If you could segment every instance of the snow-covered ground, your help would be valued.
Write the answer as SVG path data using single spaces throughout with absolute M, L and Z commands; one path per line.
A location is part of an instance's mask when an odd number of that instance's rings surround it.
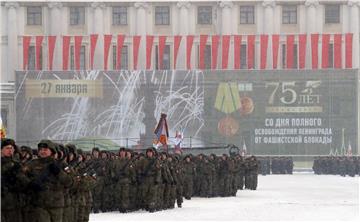
M 170 210 L 149 213 L 145 211 L 140 211 L 124 214 L 114 212 L 110 213 L 90 214 L 90 222 L 141 221 L 193 221 L 200 220 L 223 221 L 229 220 L 236 221 L 298 221 L 310 220 L 313 221 L 360 221 L 359 212 L 359 177 L 354 178 L 328 175 L 314 175 L 310 173 L 298 173 L 293 175 L 277 175 L 259 176 L 259 181 L 258 190 L 254 191 L 238 191 L 236 197 L 220 198 L 192 198 L 192 200 L 184 200 L 183 208 L 177 208 Z

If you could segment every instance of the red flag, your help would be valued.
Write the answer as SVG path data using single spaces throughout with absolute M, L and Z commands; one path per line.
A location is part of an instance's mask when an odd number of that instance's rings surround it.
M 109 51 L 111 44 L 112 39 L 112 35 L 104 35 L 104 70 L 107 70 L 107 67 Z
M 311 34 L 311 44 L 312 60 L 312 69 L 318 69 L 318 46 L 319 34 Z
M 286 54 L 286 66 L 289 69 L 295 68 L 293 67 L 294 55 L 294 35 L 287 35 L 287 39 Z
M 42 47 L 43 36 L 36 36 L 36 46 L 35 44 L 36 52 L 36 70 L 40 70 L 41 69 L 40 58 Z
M 31 40 L 31 36 L 23 36 L 23 68 L 25 71 L 28 67 L 28 52 Z
M 268 44 L 268 35 L 264 35 L 264 34 L 260 36 L 260 45 L 261 51 L 260 64 L 260 68 L 262 69 L 266 69 L 267 52 Z
M 328 68 L 329 64 L 328 65 L 329 57 L 329 46 L 330 38 L 330 34 L 322 34 L 322 68 Z
M 94 54 L 95 50 L 98 37 L 98 34 L 91 34 L 90 37 L 90 69 L 93 69 L 94 58 Z
M 300 69 L 304 69 L 305 67 L 305 63 L 306 49 L 306 45 L 307 35 L 305 34 L 301 34 L 298 36 L 299 40 L 299 67 Z
M 74 52 L 75 56 L 75 68 L 76 70 L 80 70 L 80 54 L 81 50 L 82 36 L 75 36 L 75 48 Z
M 68 70 L 69 54 L 70 43 L 71 37 L 69 36 L 63 36 L 63 56 L 62 54 L 63 60 L 63 70 Z
M 353 34 L 351 33 L 346 33 L 345 36 L 345 68 L 352 68 L 352 50 L 353 38 Z
M 334 37 L 334 68 L 339 69 L 342 67 L 342 58 L 341 54 L 342 54 L 341 50 L 342 46 L 342 34 L 335 34 Z
M 247 39 L 248 43 L 247 53 L 248 55 L 248 69 L 252 69 L 256 68 L 254 66 L 254 60 L 255 44 L 255 35 L 248 35 Z
M 120 33 L 117 37 L 117 44 L 116 59 L 117 59 L 116 64 L 116 68 L 118 71 L 121 67 L 121 58 L 122 52 L 121 54 L 122 48 L 124 43 L 125 35 L 120 35 Z
M 48 55 L 49 53 L 48 58 L 48 70 L 52 70 L 53 60 L 54 51 L 56 39 L 56 36 L 48 36 Z
M 279 35 L 277 34 L 273 35 L 272 36 L 272 41 L 273 57 L 273 69 L 277 69 L 278 59 L 279 42 Z
M 150 35 L 147 35 L 146 38 L 146 69 L 150 69 L 151 67 L 151 58 L 152 50 L 153 46 L 154 36 Z
M 204 57 L 206 44 L 208 36 L 209 35 L 200 35 L 200 39 L 199 54 L 199 69 L 203 69 L 205 68 L 204 61 Z
M 174 65 L 174 69 L 176 69 L 177 57 L 179 48 L 181 41 L 182 36 L 176 35 L 178 36 L 174 36 L 174 63 L 173 61 Z
M 241 53 L 241 42 L 242 36 L 240 35 L 235 35 L 234 38 L 234 69 L 240 69 L 240 65 L 241 57 L 240 59 Z
M 133 60 L 134 70 L 137 70 L 138 56 L 139 48 L 140 44 L 141 36 L 133 36 Z
M 158 58 L 159 64 L 159 69 L 163 69 L 163 58 L 164 52 L 166 41 L 166 36 L 159 36 L 159 60 Z
M 217 67 L 217 60 L 218 52 L 219 36 L 217 35 L 213 35 L 212 38 L 212 51 L 211 49 L 212 53 L 212 69 L 216 69 Z
M 187 36 L 186 47 L 186 65 L 188 70 L 192 69 L 191 68 L 191 54 L 192 48 L 194 37 L 193 35 L 189 35 Z
M 230 35 L 223 35 L 222 38 L 222 69 L 227 69 L 228 67 L 228 63 L 229 49 L 230 39 Z

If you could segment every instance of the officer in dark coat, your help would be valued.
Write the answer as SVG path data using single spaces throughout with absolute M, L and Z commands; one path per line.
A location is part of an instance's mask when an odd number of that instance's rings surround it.
M 31 181 L 28 188 L 31 205 L 29 211 L 29 215 L 26 221 L 43 222 L 47 221 L 56 222 L 63 222 L 64 198 L 64 190 L 73 184 L 72 177 L 63 169 L 61 167 L 53 157 L 56 153 L 55 144 L 49 140 L 42 140 L 38 145 L 38 152 L 39 158 L 31 161 L 26 167 L 25 172 Z

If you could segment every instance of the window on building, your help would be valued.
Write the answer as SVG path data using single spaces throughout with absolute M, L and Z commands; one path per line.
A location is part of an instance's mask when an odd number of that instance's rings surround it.
M 85 46 L 81 46 L 80 55 L 80 70 L 84 70 L 86 69 L 85 56 Z M 74 54 L 75 54 L 74 50 L 74 46 L 71 46 L 70 51 L 70 68 L 71 70 L 75 70 L 75 59 Z
M 336 23 L 340 23 L 340 5 L 335 5 L 329 4 L 331 5 L 325 5 L 325 23 L 327 24 Z
M 169 6 L 156 6 L 155 9 L 155 24 L 158 25 L 169 25 L 170 23 L 170 10 Z
M 112 17 L 113 25 L 127 25 L 127 7 L 113 7 L 112 10 Z
M 211 45 L 206 45 L 204 49 L 204 69 L 211 69 Z M 200 45 L 198 48 L 198 66 L 200 69 Z
M 329 44 L 328 57 L 328 68 L 334 68 L 334 46 L 333 44 Z
M 242 44 L 241 46 L 240 53 L 240 68 L 243 69 L 247 69 L 247 46 L 246 44 Z
M 198 24 L 206 25 L 211 24 L 212 24 L 212 6 L 198 6 L 197 20 Z
M 297 44 L 294 44 L 293 55 L 293 67 L 291 68 L 296 69 L 298 68 L 298 51 Z M 285 69 L 287 68 L 287 65 L 286 60 L 287 62 L 286 44 L 282 44 L 282 68 Z
M 42 8 L 37 6 L 33 6 L 31 7 L 27 7 L 27 25 L 42 25 Z
M 162 70 L 169 70 L 170 68 L 170 45 L 165 45 L 163 57 L 163 65 Z M 161 69 L 159 67 L 159 61 L 158 46 L 156 46 L 155 49 L 155 69 L 157 70 Z
M 84 25 L 85 23 L 85 7 L 70 7 L 70 25 Z
M 282 23 L 285 24 L 297 24 L 297 6 L 295 5 L 287 5 L 282 7 Z
M 254 12 L 254 6 L 240 6 L 240 24 L 254 24 L 254 17 L 255 19 Z
M 124 45 L 123 46 L 121 52 L 121 59 L 120 70 L 128 70 L 128 46 Z M 113 46 L 113 70 L 116 70 L 117 54 L 117 46 Z

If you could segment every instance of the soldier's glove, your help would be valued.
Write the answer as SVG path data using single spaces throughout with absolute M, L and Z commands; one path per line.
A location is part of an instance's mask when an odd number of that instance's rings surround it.
M 49 164 L 48 168 L 51 173 L 56 176 L 57 175 L 60 173 L 61 169 L 57 164 L 53 163 Z
M 158 185 L 160 183 L 158 181 L 154 181 L 154 185 Z

